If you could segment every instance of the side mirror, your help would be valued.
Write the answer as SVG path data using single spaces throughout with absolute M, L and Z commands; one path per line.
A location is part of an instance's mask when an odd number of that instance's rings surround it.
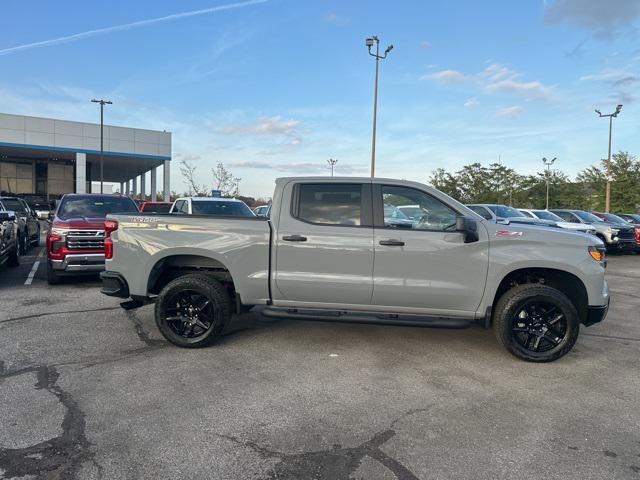
M 469 217 L 460 216 L 456 218 L 456 231 L 460 232 L 464 234 L 464 243 L 470 243 L 478 241 L 479 237 L 477 228 L 477 224 L 475 220 Z
M 54 216 L 55 215 L 51 212 L 49 212 L 47 216 L 48 220 L 51 220 L 49 221 L 53 220 Z

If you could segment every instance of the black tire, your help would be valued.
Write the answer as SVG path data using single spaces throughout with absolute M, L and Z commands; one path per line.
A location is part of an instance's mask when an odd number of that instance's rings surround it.
M 20 264 L 18 248 L 18 246 L 17 241 L 13 249 L 9 254 L 7 260 L 7 266 L 10 267 L 18 267 Z
M 22 233 L 24 234 L 19 235 L 18 240 L 19 250 L 19 254 L 22 255 L 26 255 L 28 250 L 28 239 L 27 232 Z
M 163 336 L 170 342 L 177 346 L 185 348 L 194 348 L 203 347 L 211 344 L 220 337 L 231 317 L 231 303 L 229 295 L 223 286 L 216 280 L 201 274 L 189 274 L 175 279 L 167 284 L 161 291 L 156 301 L 155 310 L 156 323 Z
M 574 346 L 578 338 L 580 321 L 576 308 L 566 295 L 560 291 L 544 284 L 535 283 L 519 285 L 504 293 L 497 303 L 494 310 L 493 325 L 495 334 L 500 343 L 513 355 L 523 360 L 533 362 L 550 362 L 558 359 L 567 354 Z
M 54 270 L 53 269 L 50 262 L 48 262 L 47 265 L 47 281 L 49 285 L 56 285 L 60 283 L 61 281 L 61 276 Z

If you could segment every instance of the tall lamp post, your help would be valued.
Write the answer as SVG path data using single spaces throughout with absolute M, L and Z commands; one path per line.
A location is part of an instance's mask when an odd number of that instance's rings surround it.
M 338 161 L 337 159 L 328 159 L 327 162 L 329 163 L 331 170 L 331 175 L 333 178 L 334 174 L 334 168 Z
M 378 85 L 379 61 L 385 59 L 390 51 L 393 49 L 393 45 L 389 45 L 385 50 L 383 55 L 379 55 L 379 40 L 377 36 L 372 36 L 366 39 L 366 44 L 369 54 L 375 58 L 376 63 L 375 72 L 374 95 L 373 122 L 372 142 L 371 163 L 371 177 L 374 177 L 375 171 L 375 158 L 376 136 L 377 108 Z M 371 51 L 375 43 L 375 54 Z
M 550 168 L 553 164 L 557 158 L 557 157 L 552 158 L 554 159 L 549 160 L 548 161 L 546 157 L 543 157 L 542 161 L 547 168 L 546 173 L 546 208 L 548 211 L 549 207 L 549 196 L 550 176 Z
M 103 190 L 103 156 L 104 148 L 103 141 L 104 137 L 103 134 L 104 120 L 103 113 L 104 109 L 104 105 L 108 104 L 111 105 L 113 101 L 101 99 L 99 100 L 95 99 L 92 99 L 91 102 L 100 104 L 100 194 L 104 193 Z
M 607 177 L 605 199 L 605 212 L 608 213 L 610 212 L 610 204 L 611 182 L 612 177 L 611 174 L 611 159 L 612 137 L 612 120 L 619 115 L 623 106 L 622 104 L 618 104 L 614 112 L 610 114 L 602 114 L 600 110 L 596 109 L 595 111 L 599 117 L 609 117 L 609 135 L 608 146 L 607 169 Z

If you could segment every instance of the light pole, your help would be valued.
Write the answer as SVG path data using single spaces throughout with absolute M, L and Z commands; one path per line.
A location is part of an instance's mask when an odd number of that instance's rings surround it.
M 338 161 L 337 159 L 328 159 L 327 162 L 329 163 L 331 170 L 331 175 L 333 178 L 334 174 L 334 168 Z
M 378 83 L 379 61 L 386 58 L 389 52 L 393 49 L 393 45 L 389 45 L 386 49 L 383 55 L 379 55 L 379 40 L 377 36 L 372 36 L 366 39 L 366 44 L 369 54 L 375 58 L 376 62 L 375 72 L 374 95 L 373 122 L 372 142 L 371 163 L 371 177 L 374 177 L 375 171 L 375 158 L 376 136 L 377 110 Z M 373 54 L 371 50 L 375 42 L 376 50 Z
M 548 211 L 549 207 L 549 194 L 550 174 L 550 168 L 553 164 L 557 158 L 555 156 L 553 159 L 549 160 L 548 161 L 546 157 L 543 157 L 542 161 L 547 168 L 546 173 L 546 208 Z
M 91 102 L 100 104 L 100 193 L 103 194 L 103 154 L 104 150 L 103 139 L 104 138 L 103 134 L 104 120 L 103 115 L 104 105 L 108 104 L 110 105 L 113 103 L 109 100 L 99 99 L 92 99 Z
M 608 146 L 607 169 L 607 177 L 605 199 L 605 212 L 609 214 L 610 208 L 611 178 L 611 158 L 612 136 L 612 122 L 613 118 L 617 117 L 621 110 L 623 106 L 622 104 L 618 104 L 614 113 L 608 114 L 603 115 L 597 108 L 595 111 L 599 117 L 609 117 L 609 137 Z

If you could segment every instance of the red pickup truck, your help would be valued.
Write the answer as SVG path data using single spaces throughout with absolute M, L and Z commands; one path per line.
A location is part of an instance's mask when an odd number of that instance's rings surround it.
M 107 214 L 116 213 L 138 213 L 138 208 L 134 201 L 127 196 L 98 194 L 68 194 L 63 197 L 53 218 L 51 227 L 47 233 L 46 241 L 47 257 L 47 279 L 49 284 L 58 284 L 63 276 L 83 274 L 96 274 L 104 269 L 104 223 Z

